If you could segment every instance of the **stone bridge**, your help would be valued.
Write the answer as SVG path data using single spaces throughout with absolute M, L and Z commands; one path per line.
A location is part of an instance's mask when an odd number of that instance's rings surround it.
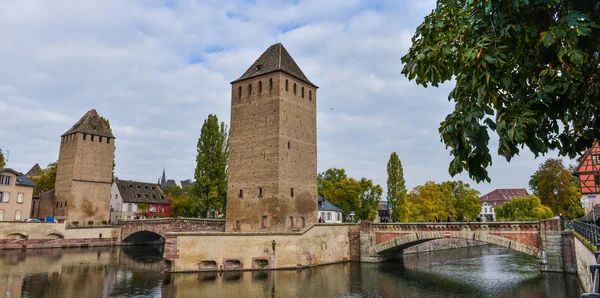
M 121 242 L 134 242 L 160 240 L 161 236 L 164 240 L 166 232 L 187 232 L 210 231 L 224 231 L 226 220 L 193 218 L 181 218 L 176 218 L 145 219 L 137 220 L 125 220 L 118 222 L 121 230 L 120 237 Z
M 406 248 L 418 244 L 435 239 L 450 238 L 459 238 L 479 241 L 504 247 L 530 255 L 539 259 L 542 264 L 542 270 L 564 272 L 565 263 L 570 255 L 570 251 L 564 251 L 563 246 L 568 246 L 561 235 L 560 222 L 556 220 L 548 220 L 544 221 L 512 222 L 491 222 L 481 223 L 477 222 L 459 223 L 372 223 L 366 222 L 361 224 L 360 238 L 361 262 L 377 262 L 392 258 Z

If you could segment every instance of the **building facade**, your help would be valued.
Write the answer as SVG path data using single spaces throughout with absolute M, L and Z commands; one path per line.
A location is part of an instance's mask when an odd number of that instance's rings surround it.
M 32 196 L 35 183 L 28 178 L 24 174 L 9 168 L 0 169 L 0 221 L 22 221 L 30 218 L 30 214 L 32 205 Z
M 600 146 L 596 141 L 592 147 L 585 152 L 578 160 L 579 162 L 576 168 L 574 169 L 573 174 L 578 177 L 581 191 L 584 200 L 587 200 L 586 213 L 590 212 L 593 206 L 600 204 Z
M 129 220 L 147 218 L 170 217 L 170 203 L 162 191 L 159 185 L 151 183 L 140 182 L 127 180 L 115 180 L 111 186 L 110 213 L 110 222 L 117 222 L 120 220 Z
M 328 223 L 342 223 L 342 212 L 344 211 L 322 197 L 318 196 L 318 212 L 319 216 L 318 221 Z
M 310 82 L 283 46 L 279 43 L 269 47 L 250 67 L 241 77 L 232 82 L 229 162 L 228 173 L 227 212 L 226 231 L 283 231 L 296 230 L 317 222 L 317 167 L 316 144 L 316 114 L 317 86 Z
M 482 209 L 480 214 L 480 218 L 485 221 L 496 221 L 495 208 L 502 206 L 504 203 L 509 201 L 513 198 L 522 197 L 526 197 L 530 194 L 523 188 L 518 189 L 497 189 L 480 197 L 479 199 L 482 206 Z
M 95 110 L 90 110 L 71 128 L 61 136 L 61 142 L 57 170 L 54 198 L 53 213 L 58 220 L 85 222 L 91 221 L 98 222 L 109 219 L 110 188 L 111 189 L 115 142 L 115 138 L 112 133 Z

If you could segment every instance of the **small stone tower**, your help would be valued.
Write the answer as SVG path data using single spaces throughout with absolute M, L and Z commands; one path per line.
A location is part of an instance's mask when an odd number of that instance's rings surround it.
M 70 223 L 77 220 L 81 225 L 91 220 L 97 222 L 109 219 L 110 200 L 114 154 L 115 145 L 114 144 L 115 138 L 109 129 L 95 110 L 90 110 L 70 129 L 61 136 L 61 141 L 57 171 L 53 212 L 57 219 L 65 219 Z
M 229 166 L 228 171 L 227 214 L 226 231 L 267 231 L 276 232 L 298 230 L 317 222 L 317 171 L 316 138 L 316 92 L 318 87 L 309 81 L 281 43 L 277 43 L 269 47 L 250 67 L 240 78 L 232 82 Z

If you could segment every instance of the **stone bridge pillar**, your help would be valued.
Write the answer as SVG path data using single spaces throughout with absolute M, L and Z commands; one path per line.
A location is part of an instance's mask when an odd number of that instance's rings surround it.
M 376 244 L 376 237 L 374 229 L 372 227 L 372 222 L 362 221 L 360 224 L 360 262 L 379 262 L 387 260 L 394 256 L 391 254 L 377 254 L 374 248 Z
M 576 267 L 574 253 L 574 243 L 572 231 L 561 231 L 560 219 L 550 219 L 548 220 L 540 221 L 540 253 L 541 271 L 561 272 L 576 272 Z

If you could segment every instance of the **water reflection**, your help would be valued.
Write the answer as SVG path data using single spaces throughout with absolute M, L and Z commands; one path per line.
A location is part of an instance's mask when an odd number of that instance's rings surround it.
M 13 297 L 204 297 L 445 297 L 580 297 L 580 287 L 576 276 L 552 273 L 540 273 L 537 261 L 531 257 L 502 248 L 487 246 L 408 255 L 396 262 L 373 264 L 350 263 L 325 266 L 304 270 L 236 272 L 212 272 L 181 274 L 162 274 L 165 267 L 161 246 L 130 246 L 132 247 L 54 250 L 0 251 L 0 296 Z

